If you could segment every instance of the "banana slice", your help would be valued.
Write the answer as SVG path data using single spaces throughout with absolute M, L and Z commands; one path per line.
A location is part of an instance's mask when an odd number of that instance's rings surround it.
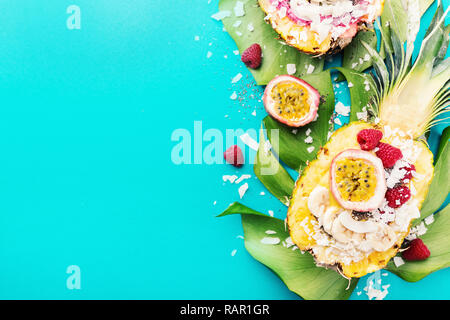
M 368 233 L 365 238 L 370 242 L 370 245 L 375 251 L 382 252 L 387 250 L 393 246 L 397 239 L 396 234 L 393 229 L 389 226 L 379 224 L 379 228 L 376 232 Z
M 335 207 L 330 207 L 328 208 L 327 208 L 323 215 L 321 219 L 319 217 L 319 223 L 328 234 L 331 234 L 333 223 L 336 218 L 339 211 L 339 208 Z
M 378 224 L 374 222 L 370 221 L 358 221 L 354 219 L 353 218 L 351 212 L 346 210 L 347 211 L 343 211 L 339 216 L 339 219 L 342 224 L 348 229 L 354 232 L 359 233 L 365 233 L 376 232 L 378 229 Z
M 325 209 L 329 202 L 329 190 L 326 188 L 322 186 L 318 186 L 311 192 L 308 198 L 307 204 L 309 209 L 312 214 L 318 218 L 322 216 L 325 211 Z

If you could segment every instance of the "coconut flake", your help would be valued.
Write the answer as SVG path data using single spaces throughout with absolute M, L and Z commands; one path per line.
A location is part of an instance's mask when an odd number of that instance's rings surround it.
M 345 106 L 342 102 L 338 102 L 335 107 L 335 111 L 339 114 L 343 116 L 348 116 L 350 112 L 350 108 L 349 106 Z
M 244 134 L 240 136 L 240 139 L 248 146 L 252 149 L 256 151 L 258 150 L 259 145 L 248 133 L 244 133 Z
M 428 225 L 432 224 L 435 221 L 434 216 L 432 213 L 431 215 L 427 216 L 424 220 L 425 224 Z
M 243 74 L 239 73 L 232 79 L 231 83 L 234 83 L 232 84 L 236 83 L 241 80 L 242 76 L 242 75 Z
M 240 198 L 241 200 L 248 189 L 248 183 L 244 183 L 246 184 L 241 185 L 238 190 Z
M 396 267 L 400 267 L 401 265 L 405 264 L 404 260 L 401 257 L 397 256 L 393 258 L 393 261 Z
M 280 243 L 280 239 L 276 237 L 265 237 L 263 238 L 259 241 L 263 244 L 271 245 L 275 245 Z
M 237 1 L 234 8 L 234 13 L 236 17 L 241 17 L 245 15 L 244 4 L 242 1 Z
M 307 74 L 310 74 L 314 72 L 315 68 L 315 66 L 310 64 L 308 67 L 307 72 Z
M 215 19 L 215 20 L 219 21 L 227 17 L 229 17 L 231 16 L 231 12 L 229 11 L 219 11 L 219 12 L 212 15 L 211 18 Z
M 235 181 L 238 177 L 235 175 L 223 175 L 222 178 L 224 182 L 228 181 L 232 183 L 236 182 Z
M 296 65 L 294 64 L 287 64 L 287 73 L 290 75 L 292 75 L 296 73 Z
M 237 184 L 241 183 L 243 180 L 250 179 L 251 177 L 251 175 L 249 174 L 243 174 L 242 176 L 238 178 L 235 182 Z
M 237 28 L 241 25 L 242 21 L 241 20 L 237 20 L 233 25 L 234 28 Z

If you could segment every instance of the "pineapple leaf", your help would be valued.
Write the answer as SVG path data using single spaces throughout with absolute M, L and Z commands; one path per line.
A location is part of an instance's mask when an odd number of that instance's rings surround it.
M 240 213 L 244 232 L 245 246 L 248 252 L 257 260 L 273 271 L 286 285 L 290 290 L 305 299 L 310 300 L 317 300 L 348 299 L 359 280 L 353 279 L 348 289 L 349 282 L 333 270 L 317 267 L 311 254 L 302 254 L 295 245 L 291 245 L 289 233 L 282 220 L 264 215 L 239 203 L 233 203 L 230 207 L 223 212 L 220 217 Z M 280 243 L 276 244 L 265 244 L 260 241 L 267 237 L 280 239 Z M 273 235 L 269 236 L 265 233 L 268 229 L 277 232 Z
M 315 159 L 318 152 L 328 139 L 329 125 L 329 120 L 333 113 L 335 104 L 334 93 L 329 70 L 315 75 L 309 75 L 302 78 L 318 90 L 321 96 L 321 103 L 319 106 L 318 119 L 305 126 L 298 128 L 289 127 L 274 120 L 268 116 L 263 121 L 270 141 L 282 161 L 294 170 L 301 170 L 306 164 L 306 162 Z M 306 131 L 310 129 L 311 131 L 310 135 L 313 139 L 312 143 L 305 143 Z M 276 140 L 271 136 L 274 129 L 278 129 L 278 136 Z M 315 149 L 310 152 L 307 149 L 312 147 Z
M 449 142 L 450 136 L 450 127 L 448 127 L 444 129 L 442 134 L 441 136 L 440 143 L 437 154 L 436 153 L 435 161 L 437 162 L 442 154 L 444 150 Z
M 350 117 L 349 121 L 367 120 L 367 111 L 375 112 L 371 109 L 372 100 L 376 98 L 375 84 L 372 77 L 368 74 L 356 72 L 348 69 L 339 67 L 335 70 L 338 70 L 345 77 L 349 85 L 350 96 L 351 100 L 351 110 Z
M 362 40 L 371 46 L 375 51 L 377 48 L 377 38 L 375 32 L 369 30 L 367 31 L 360 31 L 350 45 L 344 49 L 342 64 L 343 67 L 351 69 L 355 71 L 361 72 L 372 66 L 372 58 L 368 59 L 365 57 L 368 53 L 366 49 L 361 44 Z M 404 8 L 402 4 L 402 0 L 386 0 L 384 10 L 381 17 L 383 27 L 380 29 L 383 31 L 389 36 L 388 26 L 397 25 L 396 32 L 400 35 L 401 43 L 407 40 L 407 22 Z M 419 0 L 419 8 L 420 16 L 422 16 L 429 7 L 435 0 Z M 380 50 L 380 55 L 384 57 L 384 50 L 386 47 L 384 43 L 381 43 Z M 391 43 L 387 42 L 387 49 L 391 48 Z
M 263 130 L 260 131 L 259 146 L 254 166 L 254 170 L 255 174 L 258 178 L 268 190 L 271 193 L 284 204 L 287 206 L 289 205 L 289 199 L 292 193 L 294 186 L 294 182 L 292 178 L 289 174 L 279 162 L 273 154 L 269 147 L 267 146 Z
M 430 186 L 429 190 L 421 209 L 421 216 L 418 220 L 413 223 L 416 225 L 423 219 L 437 211 L 442 205 L 446 199 L 450 191 L 450 146 L 448 142 L 448 135 L 447 137 L 447 141 L 442 148 L 443 148 L 438 157 L 435 167 L 433 179 Z
M 406 53 L 405 54 L 400 43 L 396 40 L 395 33 L 389 27 L 385 27 L 382 33 L 384 42 L 387 38 L 386 33 L 390 34 L 390 44 L 388 52 L 387 67 L 380 55 L 366 45 L 367 49 L 374 54 L 375 80 L 378 85 L 380 98 L 377 102 L 380 119 L 383 124 L 398 128 L 404 132 L 410 132 L 416 139 L 426 132 L 433 126 L 445 119 L 438 115 L 448 112 L 448 83 L 450 76 L 450 61 L 440 59 L 446 54 L 448 46 L 448 30 L 444 25 L 444 20 L 448 10 L 444 14 L 440 1 L 435 15 L 434 22 L 428 30 L 428 34 L 423 41 L 417 58 L 412 67 L 410 67 L 413 48 L 413 41 L 416 34 L 415 30 L 409 31 Z
M 445 56 L 448 46 L 448 28 L 445 27 L 444 23 L 445 23 L 444 19 L 448 12 L 443 12 L 442 4 L 439 1 L 439 4 L 431 24 L 422 43 L 422 47 L 414 65 L 413 69 L 417 69 L 421 72 L 426 72 L 427 69 L 431 73 L 433 65 L 440 62 Z
M 370 29 L 368 30 L 363 30 L 359 32 L 349 45 L 345 48 L 343 52 L 342 67 L 355 70 L 356 71 L 363 71 L 372 66 L 372 58 L 365 48 L 361 43 L 364 41 L 369 44 L 372 48 L 376 49 L 377 45 L 377 36 L 374 30 Z
M 430 274 L 436 271 L 450 266 L 450 234 L 448 231 L 450 228 L 450 205 L 447 205 L 446 207 L 434 216 L 435 222 L 429 226 L 427 232 L 421 238 L 431 252 L 431 256 L 427 259 L 423 261 L 410 261 L 399 267 L 395 266 L 392 259 L 388 264 L 386 269 L 397 275 L 403 279 L 410 282 L 415 282 L 420 280 Z
M 245 16 L 241 17 L 237 17 L 232 13 L 236 3 L 236 0 L 220 0 L 218 8 L 222 11 L 228 11 L 232 14 L 222 20 L 226 30 L 235 42 L 241 54 L 245 50 L 256 42 L 262 46 L 264 57 L 261 67 L 255 70 L 249 69 L 256 81 L 258 85 L 265 85 L 277 75 L 287 74 L 287 64 L 296 64 L 296 70 L 295 76 L 300 77 L 306 74 L 309 66 L 312 65 L 314 69 L 313 73 L 320 73 L 323 69 L 323 59 L 319 58 L 313 58 L 312 56 L 302 53 L 296 49 L 285 44 L 280 38 L 278 34 L 264 19 L 264 14 L 258 4 L 257 0 L 241 0 L 244 4 Z M 253 31 L 248 30 L 248 24 L 253 24 Z M 234 26 L 237 21 L 241 21 L 238 27 Z

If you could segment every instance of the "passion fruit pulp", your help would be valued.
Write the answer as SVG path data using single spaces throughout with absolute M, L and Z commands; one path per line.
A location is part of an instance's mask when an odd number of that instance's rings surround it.
M 333 159 L 330 172 L 330 187 L 333 195 L 340 205 L 346 209 L 362 212 L 370 211 L 374 210 L 380 206 L 384 198 L 387 189 L 384 172 L 383 165 L 380 159 L 371 153 L 366 151 L 354 149 L 350 149 L 342 152 Z
M 265 108 L 269 115 L 278 121 L 292 127 L 301 127 L 313 121 L 316 117 L 320 100 L 320 95 L 317 90 L 306 82 L 298 78 L 287 75 L 275 77 L 268 85 L 265 90 L 263 100 Z
M 345 200 L 355 202 L 366 201 L 374 195 L 377 183 L 377 180 L 374 174 L 374 167 L 370 164 L 360 159 L 342 159 L 336 162 L 336 182 L 338 182 L 338 187 L 341 197 Z

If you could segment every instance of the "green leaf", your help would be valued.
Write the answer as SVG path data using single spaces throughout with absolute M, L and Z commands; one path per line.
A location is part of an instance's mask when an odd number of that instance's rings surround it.
M 443 151 L 446 147 L 449 141 L 450 137 L 450 127 L 446 127 L 448 128 L 445 128 L 441 136 L 440 143 L 437 154 L 435 158 L 435 162 L 437 162 L 439 159 Z
M 404 6 L 405 2 L 401 0 L 386 0 L 385 3 L 383 12 L 381 16 L 381 24 L 384 32 L 389 36 L 389 29 L 387 28 L 388 24 L 395 31 L 402 43 L 407 40 L 408 24 L 409 15 L 404 12 L 408 10 Z M 435 0 L 418 0 L 419 4 L 419 12 L 420 18 L 429 7 Z
M 421 211 L 421 216 L 418 221 L 415 221 L 415 225 L 423 219 L 437 211 L 442 205 L 446 199 L 450 191 L 450 145 L 446 143 L 435 166 L 434 175 L 426 198 L 422 206 Z
M 259 146 L 254 166 L 254 170 L 255 174 L 268 190 L 271 193 L 284 204 L 287 206 L 289 205 L 289 199 L 292 193 L 295 184 L 293 179 L 275 157 L 272 152 L 267 146 L 263 131 L 261 129 L 259 142 Z M 272 134 L 276 134 L 274 131 Z
M 368 74 L 353 71 L 345 68 L 337 67 L 336 69 L 343 74 L 349 84 L 349 88 L 351 100 L 351 105 L 350 122 L 354 121 L 358 121 L 358 113 L 362 112 L 365 107 L 367 111 L 370 111 L 369 104 L 375 95 L 375 85 L 372 77 Z
M 294 246 L 289 247 L 284 246 L 285 240 L 290 237 L 282 220 L 260 214 L 249 208 L 238 203 L 234 203 L 220 215 L 224 216 L 240 212 L 244 231 L 245 246 L 248 252 L 257 260 L 272 270 L 286 285 L 289 289 L 303 298 L 309 300 L 330 299 L 348 299 L 357 284 L 357 279 L 353 279 L 348 290 L 348 281 L 333 270 L 322 268 L 315 265 L 313 257 L 308 253 L 302 254 L 298 249 L 294 251 Z M 267 237 L 271 237 L 280 239 L 280 243 L 275 245 L 261 243 L 261 239 Z M 269 229 L 277 233 L 269 236 L 265 233 Z
M 444 268 L 450 267 L 450 205 L 447 205 L 445 208 L 435 215 L 435 222 L 429 226 L 427 232 L 421 238 L 428 248 L 431 254 L 429 258 L 423 261 L 410 261 L 399 267 L 396 267 L 392 261 L 389 262 L 386 269 L 399 276 L 403 279 L 410 282 L 415 282 L 420 280 L 431 273 Z
M 419 0 L 419 7 L 421 16 L 423 15 L 435 0 Z
M 350 45 L 345 48 L 343 54 L 342 67 L 350 69 L 361 72 L 369 68 L 372 64 L 372 60 L 371 56 L 361 43 L 364 42 L 368 44 L 375 49 L 377 48 L 377 36 L 374 30 L 369 30 L 365 31 L 360 31 L 352 41 Z M 369 57 L 369 59 L 366 58 Z
M 314 121 L 303 127 L 297 128 L 292 128 L 280 123 L 268 116 L 263 121 L 268 134 L 269 140 L 283 162 L 287 164 L 291 169 L 300 170 L 306 165 L 306 162 L 315 159 L 318 151 L 328 141 L 328 134 L 330 127 L 329 121 L 334 111 L 334 93 L 329 70 L 315 75 L 309 75 L 302 78 L 318 90 L 321 96 L 321 102 L 318 113 L 319 117 Z M 313 142 L 309 144 L 304 141 L 306 138 L 306 131 L 310 128 Z M 272 129 L 278 129 L 278 140 L 272 137 Z M 306 150 L 312 146 L 315 148 L 311 153 Z
M 244 212 L 247 214 L 250 214 L 261 215 L 265 217 L 267 216 L 257 211 L 247 207 L 237 202 L 234 202 L 223 212 L 216 217 L 221 217 L 233 214 L 240 214 Z
M 277 75 L 287 74 L 287 64 L 296 64 L 296 70 L 295 76 L 300 77 L 306 74 L 309 65 L 314 66 L 314 73 L 320 73 L 323 69 L 323 59 L 319 58 L 313 58 L 312 56 L 302 53 L 296 49 L 287 45 L 281 40 L 279 35 L 264 19 L 264 14 L 256 0 L 241 0 L 244 4 L 245 15 L 242 17 L 235 17 L 233 10 L 237 0 L 220 0 L 219 5 L 220 11 L 231 11 L 231 16 L 222 20 L 227 31 L 236 43 L 241 54 L 245 50 L 253 44 L 257 43 L 261 45 L 263 53 L 263 61 L 261 67 L 256 70 L 250 69 L 258 85 L 265 85 Z M 250 22 L 254 28 L 253 32 L 247 29 Z M 238 21 L 241 21 L 240 27 L 236 27 L 232 26 Z M 240 37 L 237 32 L 242 34 Z
M 342 67 L 361 72 L 372 66 L 372 60 L 366 61 L 364 58 L 368 52 L 361 44 L 363 40 L 365 42 L 371 47 L 376 50 L 377 48 L 377 38 L 376 33 L 372 30 L 368 30 L 366 31 L 360 31 L 351 44 L 344 49 L 343 56 Z M 406 39 L 407 21 L 407 15 L 405 15 L 405 10 L 402 4 L 402 0 L 387 0 L 385 3 L 384 10 L 381 17 L 383 28 L 383 30 L 389 38 L 389 31 L 386 27 L 386 23 L 389 23 L 399 35 L 403 43 Z M 419 0 L 420 15 L 422 16 L 434 0 Z M 380 55 L 383 56 L 384 45 L 381 43 Z

